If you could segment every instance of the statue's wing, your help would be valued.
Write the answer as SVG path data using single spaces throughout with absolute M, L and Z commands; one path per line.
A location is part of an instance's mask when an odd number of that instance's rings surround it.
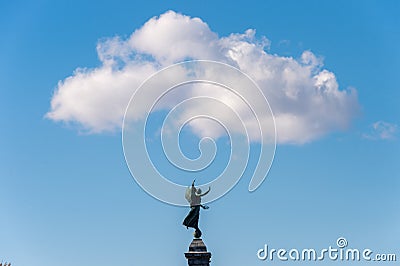
M 186 200 L 189 202 L 190 205 L 191 203 L 192 190 L 189 186 L 186 190 L 185 195 Z

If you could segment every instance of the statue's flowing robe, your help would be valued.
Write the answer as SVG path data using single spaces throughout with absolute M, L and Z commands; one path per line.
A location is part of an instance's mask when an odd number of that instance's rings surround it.
M 194 186 L 190 187 L 188 187 L 185 194 L 185 197 L 189 203 L 191 207 L 190 211 L 186 217 L 183 222 L 183 225 L 193 228 L 198 229 L 198 225 L 200 209 L 200 201 L 201 201 L 200 197 L 196 195 L 196 190 Z
M 183 222 L 183 225 L 193 228 L 198 229 L 199 214 L 200 210 L 200 205 L 196 205 L 198 206 L 192 206 L 190 211 L 186 217 Z

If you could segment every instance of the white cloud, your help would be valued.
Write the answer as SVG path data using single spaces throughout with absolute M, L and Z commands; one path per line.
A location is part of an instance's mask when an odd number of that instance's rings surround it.
M 188 59 L 207 59 L 224 62 L 235 66 L 255 80 L 267 98 L 275 115 L 279 143 L 305 143 L 316 139 L 333 131 L 345 130 L 359 110 L 356 89 L 340 90 L 335 74 L 323 68 L 323 59 L 306 50 L 299 59 L 268 53 L 270 42 L 266 37 L 256 38 L 254 30 L 247 30 L 244 34 L 233 33 L 226 37 L 220 37 L 210 29 L 208 25 L 199 18 L 193 18 L 170 11 L 156 17 L 152 18 L 125 40 L 119 37 L 110 38 L 100 41 L 97 46 L 97 51 L 101 64 L 97 69 L 76 69 L 73 75 L 58 83 L 51 101 L 51 110 L 45 115 L 50 119 L 78 125 L 80 129 L 92 133 L 120 130 L 125 109 L 132 94 L 139 85 L 150 75 L 163 67 Z M 200 122 L 190 124 L 194 132 L 202 132 Z M 198 91 L 188 91 L 189 94 L 197 95 Z M 173 106 L 174 102 L 169 101 L 166 105 Z M 253 122 L 249 120 L 247 126 L 251 127 Z M 180 97 L 172 97 L 176 100 Z
M 371 132 L 366 134 L 363 134 L 363 137 L 368 139 L 375 140 L 381 139 L 382 140 L 386 140 L 395 139 L 398 132 L 398 126 L 395 124 L 390 123 L 383 121 L 377 121 L 371 125 Z

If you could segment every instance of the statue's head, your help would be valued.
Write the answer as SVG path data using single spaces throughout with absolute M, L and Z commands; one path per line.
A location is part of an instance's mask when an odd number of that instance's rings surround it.
M 196 194 L 201 194 L 202 192 L 202 191 L 199 187 L 196 192 L 198 193 Z

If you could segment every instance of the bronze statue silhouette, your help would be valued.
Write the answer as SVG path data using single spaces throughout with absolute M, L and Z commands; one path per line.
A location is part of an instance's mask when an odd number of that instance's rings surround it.
M 183 225 L 187 228 L 193 228 L 195 229 L 194 236 L 196 238 L 200 238 L 202 234 L 202 233 L 198 226 L 200 210 L 200 206 L 204 209 L 208 209 L 209 207 L 201 204 L 201 197 L 204 196 L 209 193 L 210 189 L 210 186 L 206 192 L 202 193 L 201 189 L 194 186 L 195 180 L 192 182 L 192 186 L 187 188 L 185 195 L 186 200 L 189 202 L 191 210 L 190 211 L 186 217 L 183 222 Z

